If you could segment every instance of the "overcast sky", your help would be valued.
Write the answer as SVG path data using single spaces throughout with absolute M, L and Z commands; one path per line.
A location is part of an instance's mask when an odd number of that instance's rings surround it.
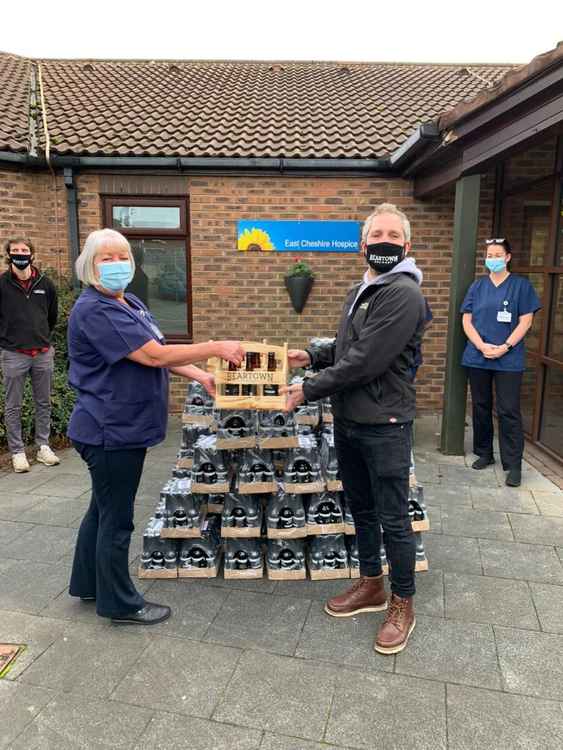
M 79 57 L 84 58 L 309 60 L 526 63 L 536 55 L 552 48 L 563 38 L 563 2 L 559 0 L 535 0 L 521 3 L 504 0 L 434 0 L 430 2 L 403 0 L 207 0 L 177 2 L 170 0 L 89 0 L 54 0 L 50 2 L 33 0 L 29 2 L 4 2 L 0 22 L 0 50 L 33 57 Z

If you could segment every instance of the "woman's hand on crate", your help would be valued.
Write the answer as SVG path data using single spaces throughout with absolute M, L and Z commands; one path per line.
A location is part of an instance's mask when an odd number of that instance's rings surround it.
M 280 395 L 286 395 L 286 404 L 285 411 L 293 411 L 298 406 L 303 403 L 305 399 L 302 384 L 295 384 L 287 386 L 282 386 L 280 390 Z

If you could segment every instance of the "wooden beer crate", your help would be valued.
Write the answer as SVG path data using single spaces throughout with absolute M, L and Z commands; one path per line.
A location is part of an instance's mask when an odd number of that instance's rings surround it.
M 140 579 L 176 579 L 178 576 L 178 568 L 168 569 L 164 568 L 156 570 L 144 568 L 140 565 L 137 572 L 137 577 Z
M 229 369 L 229 363 L 219 358 L 211 358 L 208 362 L 208 368 L 214 374 L 217 391 L 215 399 L 215 405 L 217 409 L 239 409 L 284 410 L 286 402 L 286 397 L 281 395 L 264 395 L 264 386 L 277 385 L 278 389 L 288 383 L 288 361 L 287 357 L 288 345 L 277 346 L 263 342 L 242 341 L 241 345 L 246 354 L 251 353 L 259 356 L 261 366 L 246 370 L 246 361 L 242 363 L 240 367 L 235 369 Z M 239 391 L 242 391 L 242 386 L 254 386 L 256 392 L 252 395 L 226 395 L 225 390 L 227 385 L 239 386 Z M 276 370 L 268 370 L 268 354 L 275 354 Z
M 306 580 L 307 576 L 306 568 L 304 567 L 300 569 L 294 570 L 277 570 L 271 569 L 267 566 L 267 575 L 270 580 Z

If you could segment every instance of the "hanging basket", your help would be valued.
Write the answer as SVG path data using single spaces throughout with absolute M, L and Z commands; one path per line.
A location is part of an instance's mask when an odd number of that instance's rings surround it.
M 293 276 L 285 278 L 285 285 L 290 297 L 291 303 L 296 313 L 301 313 L 304 308 L 306 302 L 314 282 L 314 278 L 310 276 Z

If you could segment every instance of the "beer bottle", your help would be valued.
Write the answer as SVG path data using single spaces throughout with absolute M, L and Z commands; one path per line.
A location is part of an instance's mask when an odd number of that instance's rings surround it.
M 232 396 L 240 396 L 240 389 L 238 385 L 231 384 L 227 384 L 225 388 L 225 395 Z M 228 371 L 235 371 L 239 368 L 232 362 L 229 362 L 228 367 Z
M 278 386 L 274 384 L 268 384 L 264 386 L 263 391 L 264 396 L 277 396 L 279 392 Z M 269 372 L 276 372 L 276 358 L 274 352 L 269 352 L 267 359 L 267 368 Z

